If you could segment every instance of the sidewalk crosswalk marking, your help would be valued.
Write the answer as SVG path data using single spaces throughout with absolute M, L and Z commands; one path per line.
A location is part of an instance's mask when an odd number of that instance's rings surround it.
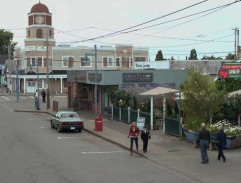
M 121 153 L 124 151 L 107 151 L 105 152 L 82 152 L 82 154 L 106 154 L 117 153 Z
M 0 97 L 6 100 L 2 100 L 0 101 L 10 100 L 10 99 L 4 96 L 2 96 Z

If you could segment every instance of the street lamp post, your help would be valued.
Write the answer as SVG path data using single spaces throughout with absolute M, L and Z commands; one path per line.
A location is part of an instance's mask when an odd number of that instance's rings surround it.
M 16 82 L 16 93 L 17 101 L 19 101 L 19 63 L 17 59 L 16 70 L 16 75 L 17 73 Z
M 39 97 L 40 92 L 39 94 L 39 66 L 38 68 L 39 63 L 39 59 L 37 59 L 37 89 L 38 93 L 37 102 L 38 103 L 37 106 L 37 110 L 40 110 L 40 106 Z

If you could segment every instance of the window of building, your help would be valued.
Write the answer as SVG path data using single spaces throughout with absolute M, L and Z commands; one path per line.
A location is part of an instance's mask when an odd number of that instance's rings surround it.
M 36 60 L 34 56 L 32 59 L 31 57 L 31 66 L 34 67 L 36 66 Z
M 74 57 L 70 56 L 63 56 L 62 59 L 62 67 L 70 67 L 73 63 L 74 61 Z
M 49 31 L 49 35 L 51 38 L 52 34 L 52 31 L 50 29 Z
M 43 33 L 42 29 L 37 29 L 36 33 L 36 37 L 39 38 L 43 38 Z
M 30 37 L 30 30 L 28 30 L 28 37 Z
M 31 65 L 30 58 L 28 58 L 30 57 L 26 58 L 27 62 L 27 67 L 30 67 Z
M 38 57 L 37 60 L 37 66 L 42 67 L 42 57 Z
M 146 61 L 146 57 L 134 57 L 135 62 L 139 62 Z
M 95 57 L 93 56 L 88 56 L 86 57 L 80 57 L 81 62 L 80 66 L 83 67 L 81 66 L 86 67 L 91 67 L 92 66 L 92 62 L 95 62 Z
M 102 59 L 102 63 L 103 67 L 113 67 L 114 65 L 114 58 L 112 57 L 103 57 Z
M 122 57 L 116 57 L 116 66 L 118 67 L 122 66 Z
M 132 67 L 133 65 L 132 57 L 129 57 L 129 67 Z

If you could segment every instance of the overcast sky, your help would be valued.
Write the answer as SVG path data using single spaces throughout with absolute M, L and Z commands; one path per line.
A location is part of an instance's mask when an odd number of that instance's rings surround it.
M 204 0 L 100 0 L 41 0 L 42 3 L 48 6 L 53 18 L 53 26 L 55 29 L 55 38 L 57 44 L 69 44 L 72 46 L 81 46 L 83 45 L 94 46 L 122 44 L 130 44 L 137 46 L 149 47 L 151 60 L 153 60 L 158 50 L 162 50 L 164 57 L 168 59 L 172 56 L 176 59 L 182 60 L 189 55 L 191 49 L 196 49 L 199 60 L 204 55 L 225 56 L 230 52 L 234 52 L 234 28 L 238 28 L 241 24 L 240 12 L 241 8 L 241 1 L 232 5 L 211 11 L 206 11 L 230 3 L 237 1 L 235 0 L 209 0 L 198 5 L 193 5 Z M 18 42 L 18 46 L 24 46 L 25 31 L 28 23 L 27 18 L 32 6 L 40 1 L 36 0 L 0 0 L 1 7 L 0 16 L 0 28 L 8 30 L 14 33 L 14 41 Z M 104 35 L 118 31 L 153 20 L 156 20 L 131 29 L 127 29 L 124 33 L 105 36 Z M 187 9 L 171 15 L 167 15 L 189 6 L 193 7 Z M 104 36 L 102 38 L 89 40 L 100 36 Z

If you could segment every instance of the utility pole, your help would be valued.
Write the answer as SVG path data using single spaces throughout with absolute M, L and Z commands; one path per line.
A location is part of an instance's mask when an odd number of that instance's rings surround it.
M 235 36 L 234 47 L 234 60 L 238 59 L 237 58 L 237 44 L 236 46 L 237 42 L 237 28 L 235 28 L 234 31 Z
M 234 30 L 233 28 L 235 36 L 234 47 L 234 60 L 240 59 L 239 58 L 239 51 L 240 53 L 239 48 L 239 28 L 235 28 Z
M 46 70 L 47 74 L 47 86 L 48 84 L 47 91 L 47 110 L 50 109 L 50 98 L 49 94 L 50 96 L 49 85 L 49 59 L 48 44 L 48 35 L 47 26 L 46 28 L 46 58 L 47 72 Z
M 239 59 L 240 55 L 239 41 L 239 30 L 238 27 L 236 32 L 237 34 L 237 59 Z
M 8 85 L 9 89 L 8 87 L 10 95 L 12 91 L 12 80 L 11 82 L 12 78 L 11 80 L 12 65 L 10 58 L 11 53 L 11 49 L 10 45 L 11 47 L 11 42 L 8 46 L 8 62 L 9 76 L 9 81 Z
M 97 109 L 98 111 L 97 106 L 97 49 L 96 45 L 94 46 L 95 50 L 95 86 L 94 90 L 95 102 L 95 115 L 97 118 Z
M 16 69 L 17 78 L 16 79 L 16 91 L 17 101 L 19 101 L 19 60 L 17 60 Z

